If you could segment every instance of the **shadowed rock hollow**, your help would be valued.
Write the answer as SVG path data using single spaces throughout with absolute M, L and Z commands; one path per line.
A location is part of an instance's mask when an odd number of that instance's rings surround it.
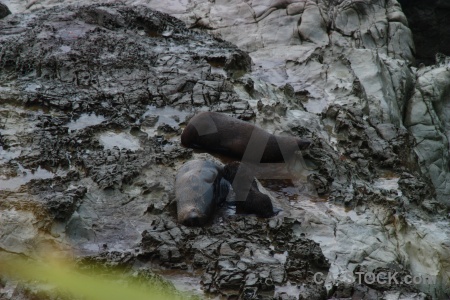
M 429 65 L 436 63 L 436 54 L 440 53 L 446 55 L 450 55 L 450 29 L 448 25 L 448 21 L 450 17 L 450 2 L 443 0 L 426 1 L 400 0 L 399 2 L 408 20 L 409 26 L 413 34 L 413 38 L 416 48 L 416 55 L 417 63 L 423 63 Z

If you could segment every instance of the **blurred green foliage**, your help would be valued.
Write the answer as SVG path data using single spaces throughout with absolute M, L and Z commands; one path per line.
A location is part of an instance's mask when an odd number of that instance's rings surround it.
M 31 284 L 42 284 L 54 286 L 60 292 L 64 299 L 109 300 L 167 300 L 185 298 L 174 290 L 165 290 L 164 286 L 155 284 L 143 284 L 141 280 L 123 280 L 123 278 L 110 274 L 107 278 L 99 272 L 91 272 L 88 274 L 84 274 L 71 263 L 67 261 L 48 260 L 44 262 L 38 262 L 28 259 L 8 258 L 0 258 L 0 275 L 13 280 L 17 280 Z

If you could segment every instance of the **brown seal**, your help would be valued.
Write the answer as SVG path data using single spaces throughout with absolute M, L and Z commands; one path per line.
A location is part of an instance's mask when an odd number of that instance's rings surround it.
M 181 142 L 184 146 L 192 148 L 202 148 L 211 151 L 217 152 L 234 157 L 238 159 L 242 159 L 247 150 L 246 159 L 250 158 L 258 159 L 257 154 L 252 157 L 252 153 L 264 149 L 260 160 L 253 162 L 261 162 L 263 163 L 287 161 L 295 151 L 305 149 L 309 147 L 310 141 L 289 136 L 276 136 L 252 124 L 221 113 L 213 112 L 202 112 L 193 117 L 188 123 L 181 136 Z

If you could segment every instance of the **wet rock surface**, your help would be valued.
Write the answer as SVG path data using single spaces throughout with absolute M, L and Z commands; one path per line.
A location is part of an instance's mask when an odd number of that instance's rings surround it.
M 162 220 L 154 222 L 152 230 L 143 232 L 141 257 L 151 258 L 170 268 L 188 269 L 187 261 L 193 269 L 207 270 L 202 276 L 202 283 L 206 291 L 212 293 L 220 292 L 227 296 L 238 295 L 244 298 L 251 292 L 253 297 L 259 295 L 272 296 L 275 287 L 291 282 L 314 282 L 312 277 L 315 270 L 327 270 L 329 265 L 318 245 L 312 241 L 305 238 L 292 236 L 292 220 L 260 220 L 241 216 L 223 220 L 219 225 L 208 228 L 193 228 L 179 227 L 175 224 Z
M 192 156 L 192 150 L 181 147 L 179 142 L 180 128 L 197 107 L 230 113 L 239 117 L 250 117 L 255 114 L 249 105 L 240 101 L 230 82 L 233 77 L 250 71 L 250 57 L 229 43 L 206 34 L 189 30 L 183 23 L 167 15 L 142 7 L 138 8 L 116 5 L 94 5 L 78 8 L 72 7 L 56 8 L 29 15 L 16 14 L 1 24 L 1 47 L 2 125 L 1 131 L 2 167 L 2 236 L 1 247 L 4 251 L 34 256 L 33 244 L 43 248 L 74 249 L 83 262 L 90 260 L 108 266 L 130 267 L 137 261 L 144 264 L 156 263 L 159 269 L 183 270 L 205 268 L 203 284 L 206 293 L 243 293 L 247 285 L 255 296 L 262 292 L 273 296 L 274 288 L 291 280 L 298 282 L 311 278 L 311 270 L 317 266 L 326 269 L 328 264 L 317 244 L 305 238 L 283 242 L 283 250 L 272 247 L 266 237 L 269 220 L 241 217 L 204 229 L 190 229 L 177 224 L 170 208 L 174 198 L 173 181 L 176 168 Z M 274 254 L 291 249 L 296 255 L 288 273 Z M 164 116 L 166 105 L 179 108 Z M 291 278 L 291 272 L 299 273 Z
M 406 18 L 397 1 L 284 1 L 268 4 L 235 0 L 222 3 L 206 1 L 188 2 L 173 0 L 167 2 L 149 1 L 146 6 L 111 4 L 44 8 L 56 4 L 50 0 L 7 4 L 15 14 L 0 20 L 0 251 L 34 257 L 50 252 L 74 253 L 81 266 L 94 263 L 109 268 L 152 270 L 175 282 L 175 287 L 200 293 L 202 297 L 300 299 L 352 298 L 357 299 L 448 299 L 449 289 L 448 168 L 448 58 L 440 56 L 436 65 L 416 69 L 411 66 L 415 60 L 414 45 Z M 290 167 L 296 178 L 285 180 L 262 180 L 280 214 L 268 219 L 240 215 L 226 207 L 221 207 L 208 227 L 189 228 L 176 223 L 174 187 L 175 173 L 185 161 L 196 158 L 229 161 L 180 146 L 180 132 L 195 113 L 206 110 L 223 112 L 251 122 L 275 134 L 286 134 L 312 140 L 311 148 L 302 152 L 306 165 Z M 434 283 L 380 285 L 354 281 L 358 272 L 399 272 L 399 278 L 424 275 L 435 279 Z M 26 299 L 34 298 L 9 282 L 0 281 L 0 293 L 11 300 L 15 291 Z M 314 275 L 321 271 L 324 281 L 316 284 Z M 179 20 L 151 8 L 177 15 Z

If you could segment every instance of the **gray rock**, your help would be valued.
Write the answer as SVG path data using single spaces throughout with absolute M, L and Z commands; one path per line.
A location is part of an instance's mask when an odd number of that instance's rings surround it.
M 305 7 L 301 18 L 301 22 L 298 28 L 299 34 L 302 40 L 308 42 L 312 42 L 320 46 L 328 45 L 329 41 L 327 30 L 327 20 L 325 20 L 318 5 L 312 1 L 306 1 Z
M 391 141 L 393 139 L 397 136 L 397 133 L 395 127 L 394 128 L 393 124 L 378 124 L 376 127 L 376 129 L 378 133 L 381 137 L 382 138 L 387 141 Z

